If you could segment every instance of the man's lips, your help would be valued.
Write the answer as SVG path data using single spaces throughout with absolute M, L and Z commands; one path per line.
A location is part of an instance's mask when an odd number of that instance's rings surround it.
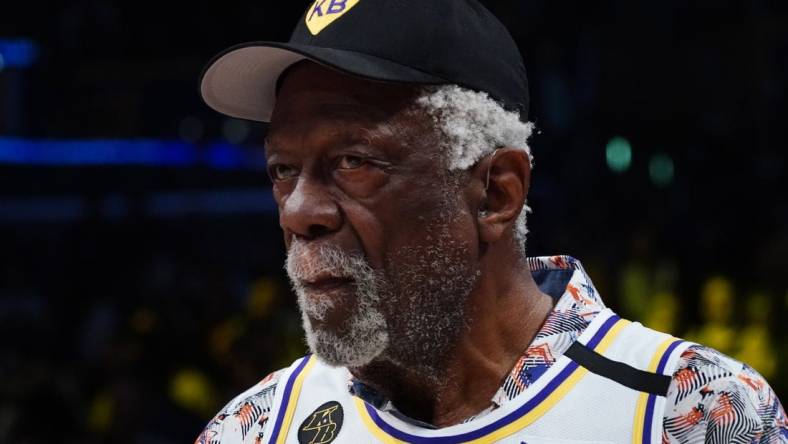
M 331 276 L 319 276 L 319 277 L 311 279 L 307 281 L 302 281 L 303 285 L 308 291 L 317 292 L 326 292 L 348 285 L 352 284 L 353 280 L 347 277 Z

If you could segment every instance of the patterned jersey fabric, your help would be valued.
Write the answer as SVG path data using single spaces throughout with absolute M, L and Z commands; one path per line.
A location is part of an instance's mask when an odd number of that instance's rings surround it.
M 663 443 L 710 443 L 714 444 L 747 443 L 788 444 L 788 418 L 775 394 L 763 378 L 751 368 L 712 349 L 697 345 L 689 348 L 684 352 L 670 384 L 663 419 Z M 579 262 L 568 256 L 528 258 L 530 269 L 541 290 L 556 299 L 556 304 L 531 344 L 506 377 L 487 409 L 465 420 L 469 421 L 479 418 L 510 401 L 535 382 L 571 345 L 605 306 Z M 272 405 L 277 383 L 281 375 L 280 371 L 274 373 L 230 402 L 207 426 L 195 442 L 201 444 L 236 443 L 240 442 L 263 443 L 263 433 Z M 393 404 L 369 387 L 352 380 L 348 389 L 380 410 L 386 410 L 406 420 Z M 422 426 L 428 425 L 410 420 Z
M 279 370 L 270 374 L 254 386 L 238 396 L 226 405 L 208 424 L 196 440 L 194 444 L 244 443 L 249 442 L 257 444 L 261 444 L 264 439 L 263 430 L 269 418 L 269 414 L 274 401 L 276 387 L 283 371 Z

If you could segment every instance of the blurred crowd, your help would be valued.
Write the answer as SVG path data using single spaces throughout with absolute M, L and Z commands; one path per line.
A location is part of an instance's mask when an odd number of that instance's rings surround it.
M 3 262 L 0 290 L 0 337 L 4 338 L 0 366 L 0 442 L 16 443 L 59 442 L 169 443 L 186 442 L 195 437 L 210 416 L 237 391 L 266 375 L 260 373 L 286 364 L 304 353 L 299 319 L 278 268 L 266 269 L 266 256 L 281 257 L 278 242 L 258 243 L 259 251 L 235 259 L 222 256 L 245 254 L 242 244 L 260 236 L 227 240 L 228 231 L 242 229 L 248 221 L 206 222 L 189 234 L 173 226 L 118 226 L 100 231 L 88 226 L 53 233 L 49 230 L 15 233 L 18 257 Z M 195 241 L 207 231 L 216 231 L 216 243 Z

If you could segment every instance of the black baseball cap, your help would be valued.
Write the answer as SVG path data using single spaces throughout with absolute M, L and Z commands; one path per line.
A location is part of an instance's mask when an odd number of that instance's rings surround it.
M 420 84 L 452 84 L 487 93 L 509 110 L 518 112 L 521 120 L 526 121 L 529 102 L 526 73 L 521 55 L 512 37 L 500 21 L 476 0 L 315 0 L 302 16 L 288 42 L 251 42 L 233 46 L 214 57 L 203 70 L 200 82 L 200 94 L 209 107 L 229 116 L 268 123 L 274 108 L 278 80 L 288 67 L 302 60 L 309 60 L 354 75 L 374 80 Z

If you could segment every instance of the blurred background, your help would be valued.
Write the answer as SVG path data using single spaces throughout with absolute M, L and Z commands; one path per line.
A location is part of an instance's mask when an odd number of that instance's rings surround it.
M 253 40 L 286 40 L 307 2 L 164 2 L 109 0 L 5 2 L 0 15 L 0 443 L 179 443 L 192 441 L 209 418 L 233 396 L 304 352 L 299 316 L 282 270 L 283 247 L 262 153 L 263 125 L 223 117 L 203 105 L 196 92 L 200 69 L 213 54 L 233 44 Z M 647 325 L 706 343 L 749 363 L 765 375 L 784 401 L 788 395 L 788 346 L 784 321 L 788 316 L 788 213 L 785 127 L 788 111 L 788 3 L 778 0 L 663 2 L 521 0 L 484 2 L 509 28 L 522 49 L 530 76 L 533 119 L 541 131 L 531 140 L 536 162 L 531 199 L 529 255 L 571 254 L 582 261 L 610 307 Z

